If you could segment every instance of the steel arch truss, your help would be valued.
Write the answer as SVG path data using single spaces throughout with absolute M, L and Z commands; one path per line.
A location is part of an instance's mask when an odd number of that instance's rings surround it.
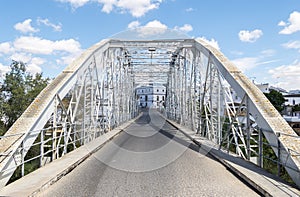
M 194 134 L 204 137 L 212 141 L 221 148 L 226 148 L 228 152 L 233 152 L 245 159 L 250 160 L 258 165 L 263 166 L 263 142 L 262 138 L 264 137 L 277 156 L 277 161 L 278 169 L 283 165 L 296 184 L 300 185 L 300 148 L 299 150 L 300 139 L 287 123 L 258 88 L 220 52 L 209 45 L 200 40 L 195 40 L 196 42 L 189 47 L 184 47 L 178 48 L 172 55 L 168 76 L 166 107 L 166 113 L 168 118 L 176 121 L 182 125 L 188 127 L 195 132 Z
M 79 58 L 68 67 L 48 86 L 47 86 L 1 140 L 0 150 L 1 188 L 5 185 L 18 166 L 23 177 L 26 163 L 37 159 L 40 166 L 41 166 L 58 158 L 82 145 L 87 143 L 107 132 L 124 122 L 128 121 L 137 115 L 137 108 L 135 102 L 135 96 L 134 83 L 131 73 L 131 68 L 126 50 L 121 47 L 110 47 L 109 42 L 105 40 L 88 50 Z M 27 152 L 33 148 L 39 153 L 30 158 L 26 157 Z

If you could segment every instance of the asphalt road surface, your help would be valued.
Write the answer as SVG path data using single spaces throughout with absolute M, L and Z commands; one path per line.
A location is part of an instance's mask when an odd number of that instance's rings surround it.
M 203 150 L 192 143 L 175 128 L 166 122 L 154 111 L 144 112 L 143 116 L 137 120 L 124 131 L 72 171 L 46 190 L 39 194 L 41 196 L 104 196 L 259 196 L 258 194 L 242 182 L 222 165 Z

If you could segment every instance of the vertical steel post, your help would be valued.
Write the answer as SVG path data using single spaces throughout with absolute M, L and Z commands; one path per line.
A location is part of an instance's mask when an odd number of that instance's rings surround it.
M 24 165 L 25 156 L 24 143 L 24 140 L 21 144 L 21 175 L 23 178 L 24 174 L 24 170 L 25 172 L 24 167 L 25 163 Z
M 67 152 L 68 140 L 67 129 L 67 125 L 65 121 L 62 126 L 63 128 L 62 127 L 62 131 L 64 134 L 64 147 L 63 154 L 66 154 Z
M 281 150 L 281 146 L 279 138 L 280 137 L 280 133 L 277 133 L 277 152 L 278 150 L 277 155 L 277 171 L 278 169 L 277 174 L 279 177 L 281 174 L 281 160 L 280 162 L 281 153 L 280 148 Z
M 261 129 L 258 130 L 259 134 L 258 142 L 259 148 L 259 154 L 258 163 L 260 167 L 263 167 L 263 134 Z
M 249 98 L 246 94 L 245 97 L 246 97 L 247 113 L 247 117 L 245 118 L 247 118 L 246 122 L 247 120 L 246 125 L 247 123 L 246 128 L 246 135 L 247 133 L 246 140 L 246 146 L 247 158 L 249 161 L 251 156 L 250 143 L 250 129 L 251 125 L 250 121 L 249 106 L 250 106 L 249 104 L 250 100 L 249 102 Z
M 56 150 L 57 139 L 57 135 L 56 137 L 57 131 L 57 94 L 54 99 L 54 108 L 53 117 L 53 121 L 52 128 L 53 126 L 52 133 L 52 161 L 56 159 L 56 155 L 59 150 L 57 148 Z
M 194 56 L 193 57 L 192 65 L 191 82 L 191 87 L 193 84 L 193 88 L 194 89 L 190 88 L 190 97 L 192 106 L 191 111 L 191 119 L 192 123 L 191 128 L 194 132 L 196 130 L 197 110 L 196 106 L 197 106 L 197 96 L 196 75 L 196 60 Z
M 187 99 L 188 94 L 187 89 L 187 72 L 186 55 L 186 50 L 184 50 L 184 57 L 182 57 L 183 61 L 183 73 L 184 79 L 183 84 L 184 82 L 183 89 L 184 89 L 183 92 L 183 104 L 182 102 L 183 107 L 182 107 L 183 109 L 183 113 L 184 111 L 183 116 L 185 117 L 182 117 L 185 126 L 188 126 L 187 118 L 188 114 L 189 103 Z
M 44 153 L 44 130 L 41 130 L 40 137 L 40 167 L 44 166 L 43 165 Z
M 222 82 L 218 81 L 218 93 L 217 98 L 218 96 L 218 100 L 217 104 L 218 102 L 217 113 L 218 114 L 217 121 L 217 129 L 216 133 L 217 131 L 216 136 L 217 138 L 216 143 L 219 144 L 221 143 L 221 133 L 222 135 L 221 126 L 221 83 Z

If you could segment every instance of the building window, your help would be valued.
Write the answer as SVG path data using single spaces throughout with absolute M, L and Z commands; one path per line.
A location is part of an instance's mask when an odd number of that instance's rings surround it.
M 159 89 L 157 89 L 157 92 L 159 92 Z
M 165 97 L 163 95 L 162 98 L 163 102 L 165 99 Z
M 157 101 L 159 101 L 159 96 L 157 96 Z

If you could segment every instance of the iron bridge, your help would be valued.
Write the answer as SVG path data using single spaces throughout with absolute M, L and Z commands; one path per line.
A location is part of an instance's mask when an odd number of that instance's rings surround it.
M 234 65 L 218 50 L 199 39 L 192 39 L 185 36 L 158 37 L 153 39 L 147 39 L 143 37 L 131 38 L 122 38 L 114 37 L 103 40 L 88 49 L 77 59 L 62 71 L 37 97 L 34 101 L 0 140 L 0 188 L 5 186 L 13 174 L 17 171 L 25 176 L 24 167 L 28 161 L 37 160 L 40 167 L 93 140 L 135 117 L 139 114 L 138 98 L 135 89 L 140 86 L 152 84 L 159 84 L 166 86 L 166 96 L 165 107 L 162 112 L 166 117 L 190 129 L 197 135 L 208 139 L 229 153 L 234 153 L 263 167 L 263 148 L 265 143 L 272 148 L 277 158 L 276 162 L 279 167 L 283 166 L 295 183 L 300 187 L 300 142 L 299 138 L 259 89 Z M 36 154 L 30 157 L 25 156 L 32 147 L 36 150 Z M 235 103 L 233 99 L 233 92 L 240 98 L 240 103 Z

